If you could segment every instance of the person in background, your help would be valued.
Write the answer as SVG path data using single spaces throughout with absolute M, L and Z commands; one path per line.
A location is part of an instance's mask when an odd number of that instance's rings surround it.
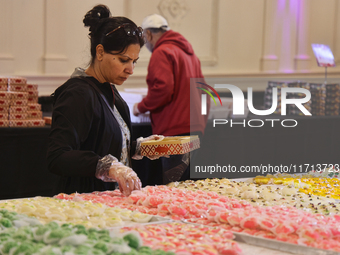
M 123 194 L 128 195 L 134 190 L 141 189 L 141 181 L 131 167 L 131 155 L 135 154 L 134 148 L 131 144 L 131 124 L 129 110 L 127 105 L 118 92 L 115 86 L 120 85 L 132 74 L 139 55 L 140 49 L 144 45 L 143 30 L 127 17 L 112 17 L 108 6 L 98 5 L 86 13 L 83 22 L 85 27 L 89 27 L 89 35 L 91 43 L 91 61 L 88 69 L 76 68 L 70 79 L 57 89 L 54 94 L 54 107 L 52 115 L 52 122 L 47 155 L 48 167 L 51 172 L 61 176 L 60 182 L 54 191 L 56 194 L 61 192 L 65 193 L 102 191 L 115 189 L 117 182 Z M 159 139 L 159 136 L 152 136 L 143 140 Z
M 137 116 L 141 113 L 150 112 L 153 133 L 169 136 L 199 135 L 201 138 L 205 129 L 207 118 L 200 113 L 201 105 L 200 106 L 201 90 L 195 88 L 201 86 L 195 83 L 191 85 L 190 78 L 204 78 L 201 69 L 200 61 L 195 54 L 191 45 L 181 34 L 170 29 L 165 18 L 157 14 L 153 14 L 145 18 L 142 23 L 142 27 L 144 31 L 145 45 L 152 54 L 149 62 L 147 78 L 148 92 L 145 98 L 140 102 L 135 104 L 133 110 L 134 115 Z M 174 155 L 169 158 L 162 158 L 163 176 L 163 184 L 175 181 L 190 179 L 190 171 L 188 158 L 181 155 Z M 198 110 L 190 112 L 190 100 L 197 102 L 195 106 Z M 194 89 L 191 91 L 189 86 L 194 86 Z

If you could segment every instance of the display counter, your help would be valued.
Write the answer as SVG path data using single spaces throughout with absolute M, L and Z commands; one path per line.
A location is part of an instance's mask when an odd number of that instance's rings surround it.
M 39 196 L 53 196 L 52 188 L 58 180 L 58 176 L 51 173 L 47 170 L 47 164 L 46 155 L 48 143 L 48 137 L 50 130 L 50 126 L 38 128 L 0 128 L 0 160 L 1 164 L 0 191 L 0 199 L 17 198 Z M 153 185 L 161 180 L 161 174 L 157 171 L 161 169 L 161 164 L 160 160 L 151 160 L 144 158 L 138 161 L 133 160 L 133 168 L 137 173 L 142 181 L 143 185 Z M 135 123 L 132 125 L 133 133 L 133 140 L 141 136 L 145 137 L 151 135 L 151 125 L 148 123 Z

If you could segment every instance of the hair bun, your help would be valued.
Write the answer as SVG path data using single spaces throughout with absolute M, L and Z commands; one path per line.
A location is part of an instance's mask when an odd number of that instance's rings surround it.
M 94 7 L 92 7 L 94 8 L 87 12 L 83 20 L 85 27 L 90 27 L 89 29 L 91 33 L 95 33 L 95 32 L 104 19 L 109 18 L 111 15 L 111 13 L 108 7 L 104 5 L 98 5 Z

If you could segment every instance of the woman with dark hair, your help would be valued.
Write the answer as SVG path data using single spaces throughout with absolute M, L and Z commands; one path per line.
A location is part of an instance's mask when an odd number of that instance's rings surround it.
M 55 190 L 55 194 L 62 192 L 67 193 L 101 191 L 115 189 L 115 181 L 124 195 L 128 195 L 134 190 L 141 188 L 141 183 L 137 175 L 131 168 L 131 155 L 135 154 L 130 141 L 131 124 L 129 110 L 127 105 L 118 92 L 115 85 L 122 85 L 127 78 L 133 74 L 134 67 L 139 57 L 140 48 L 144 45 L 142 29 L 129 19 L 124 17 L 112 17 L 109 9 L 103 5 L 97 5 L 85 15 L 83 22 L 90 31 L 89 35 L 91 43 L 91 60 L 88 69 L 77 68 L 69 80 L 57 89 L 54 94 L 54 107 L 52 117 L 52 124 L 47 155 L 48 167 L 51 172 L 61 176 L 61 180 Z M 161 139 L 158 135 L 144 139 Z

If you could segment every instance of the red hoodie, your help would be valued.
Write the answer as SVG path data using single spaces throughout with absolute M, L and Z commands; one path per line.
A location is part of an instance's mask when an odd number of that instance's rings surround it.
M 149 62 L 147 79 L 148 89 L 148 94 L 138 105 L 138 110 L 142 113 L 150 110 L 153 133 L 161 135 L 170 136 L 178 135 L 197 131 L 201 131 L 203 134 L 206 124 L 206 116 L 201 115 L 201 90 L 196 88 L 201 86 L 192 81 L 192 87 L 190 92 L 190 78 L 203 78 L 199 59 L 194 53 L 192 46 L 182 35 L 176 32 L 169 30 L 162 35 L 156 44 Z M 190 99 L 192 107 L 190 117 Z

